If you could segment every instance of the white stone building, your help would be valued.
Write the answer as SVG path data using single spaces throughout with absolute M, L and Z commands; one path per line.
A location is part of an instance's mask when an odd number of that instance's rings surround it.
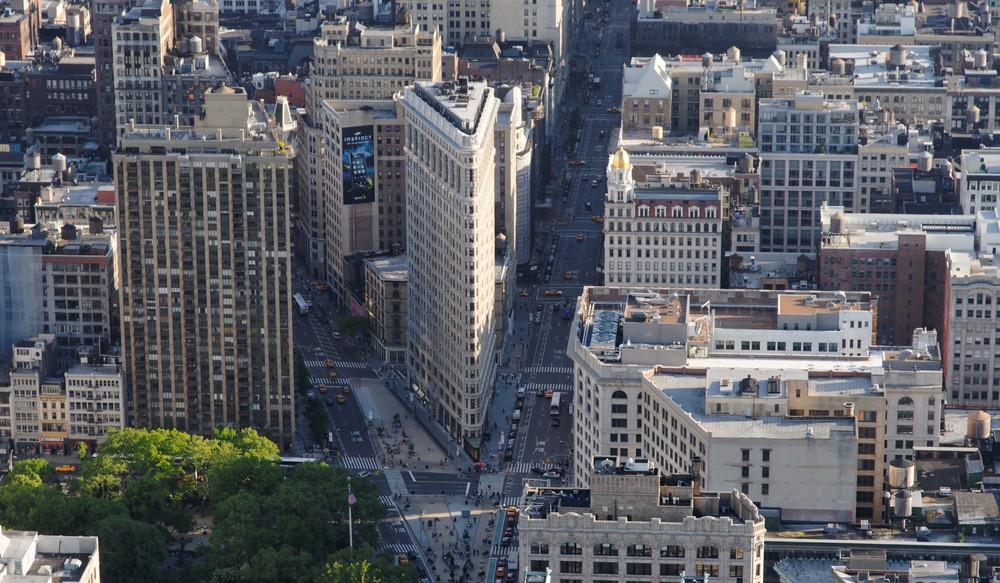
M 584 465 L 589 473 L 590 489 L 546 488 L 527 487 L 518 526 L 520 560 L 529 571 L 538 572 L 550 569 L 556 580 L 592 583 L 623 580 L 668 581 L 682 576 L 703 578 L 730 583 L 760 583 L 763 579 L 764 518 L 749 497 L 737 491 L 704 491 L 697 459 L 690 464 L 696 468 L 694 474 L 668 475 L 647 460 L 599 456 Z
M 786 293 L 755 290 L 684 290 L 655 292 L 638 288 L 586 288 L 575 319 L 583 333 L 571 337 L 567 351 L 574 364 L 574 484 L 585 487 L 590 475 L 587 465 L 591 456 L 610 455 L 648 458 L 666 471 L 682 471 L 693 455 L 703 459 L 705 486 L 714 489 L 736 488 L 763 506 L 781 508 L 785 520 L 845 521 L 880 518 L 884 461 L 907 455 L 913 446 L 936 442 L 941 408 L 941 362 L 933 333 L 915 334 L 913 350 L 872 348 L 875 301 L 867 292 Z
M 646 183 L 638 187 L 632 175 L 632 166 L 628 153 L 622 148 L 608 159 L 604 228 L 604 265 L 606 282 L 718 288 L 721 275 L 720 271 L 723 204 L 726 194 L 722 188 L 698 184 Z
M 19 531 L 0 528 L 0 561 L 5 567 L 3 575 L 0 579 L 21 580 L 70 580 L 81 583 L 100 583 L 100 557 L 98 536 L 88 536 L 41 535 L 33 531 Z M 44 574 L 47 569 L 49 575 Z
M 409 272 L 408 370 L 411 386 L 453 438 L 462 441 L 465 448 L 478 448 L 476 441 L 484 424 L 496 373 L 495 359 L 496 245 L 495 181 L 496 177 L 496 122 L 501 102 L 485 83 L 462 80 L 454 84 L 415 84 L 401 96 L 405 119 L 407 221 Z
M 1000 149 L 980 149 L 978 150 L 963 150 L 960 163 L 961 171 L 959 189 L 960 202 L 964 214 L 975 214 L 985 211 L 996 211 L 998 198 L 1000 192 Z

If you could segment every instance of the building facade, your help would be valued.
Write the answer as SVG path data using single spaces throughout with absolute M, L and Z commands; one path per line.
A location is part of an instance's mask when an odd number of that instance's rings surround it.
M 607 283 L 642 284 L 717 288 L 720 281 L 722 222 L 725 191 L 720 187 L 689 183 L 680 184 L 647 182 L 637 187 L 632 175 L 632 164 L 626 151 L 620 148 L 609 160 L 604 224 L 604 269 Z
M 453 438 L 462 441 L 467 449 L 474 446 L 484 424 L 496 373 L 495 298 L 496 265 L 495 190 L 495 126 L 500 104 L 490 87 L 463 79 L 455 84 L 417 84 L 402 95 L 406 124 L 407 218 L 409 277 L 408 363 L 410 384 Z
M 867 292 L 788 293 L 759 290 L 669 290 L 586 288 L 575 319 L 583 332 L 570 338 L 568 353 L 574 364 L 574 486 L 584 487 L 589 483 L 588 456 L 610 455 L 647 458 L 666 471 L 681 471 L 693 455 L 703 459 L 706 488 L 737 489 L 761 506 L 781 508 L 781 519 L 835 522 L 882 518 L 883 473 L 888 460 L 909 455 L 911 447 L 939 440 L 935 425 L 941 418 L 941 359 L 934 332 L 917 330 L 908 349 L 877 349 L 873 344 L 876 302 Z
M 666 475 L 645 460 L 618 461 L 617 456 L 599 456 L 585 466 L 591 474 L 589 490 L 554 488 L 529 488 L 524 495 L 534 504 L 519 516 L 519 557 L 528 571 L 541 572 L 551 570 L 553 581 L 577 581 L 591 583 L 614 580 L 670 580 L 699 577 L 733 583 L 744 581 L 759 583 L 763 580 L 764 519 L 750 498 L 736 490 L 716 492 L 702 491 L 701 477 L 697 474 Z
M 761 100 L 758 133 L 760 148 L 760 208 L 761 250 L 765 252 L 809 252 L 815 250 L 820 241 L 819 208 L 822 204 L 841 205 L 853 213 L 856 209 L 856 176 L 858 133 L 858 105 L 854 101 L 827 101 L 820 95 L 802 93 L 793 98 Z
M 365 259 L 366 274 L 365 292 L 367 314 L 370 321 L 375 349 L 386 363 L 405 366 L 406 359 L 407 324 L 408 316 L 407 269 L 407 260 L 405 256 L 376 257 Z
M 228 425 L 268 432 L 284 451 L 291 448 L 295 433 L 293 389 L 292 309 L 289 198 L 291 162 L 263 108 L 239 89 L 219 87 L 205 95 L 205 116 L 195 128 L 128 127 L 114 162 L 118 215 L 127 227 L 119 231 L 122 278 L 121 315 L 124 361 L 130 388 L 130 424 L 142 427 L 172 427 L 195 434 L 210 435 L 216 427 Z

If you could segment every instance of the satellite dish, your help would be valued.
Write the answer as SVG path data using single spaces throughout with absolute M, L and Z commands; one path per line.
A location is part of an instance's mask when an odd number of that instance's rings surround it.
M 604 468 L 609 468 L 613 466 L 615 464 L 609 459 L 605 459 L 601 461 L 601 466 Z

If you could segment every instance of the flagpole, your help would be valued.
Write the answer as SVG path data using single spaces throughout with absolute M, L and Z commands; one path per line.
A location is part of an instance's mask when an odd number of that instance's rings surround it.
M 350 477 L 348 477 L 349 506 L 349 547 L 353 552 L 353 530 L 352 507 L 353 505 L 350 500 L 352 496 L 352 493 L 350 483 Z

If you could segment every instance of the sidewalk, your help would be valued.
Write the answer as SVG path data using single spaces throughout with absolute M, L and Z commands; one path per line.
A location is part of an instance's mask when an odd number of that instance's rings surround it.
M 463 575 L 470 581 L 484 581 L 489 560 L 489 540 L 496 515 L 504 474 L 480 474 L 480 492 L 472 489 L 468 495 L 415 494 L 409 491 L 403 476 L 408 471 L 464 472 L 471 463 L 468 458 L 444 462 L 449 453 L 413 414 L 413 408 L 394 391 L 375 378 L 353 380 L 354 389 L 364 416 L 372 421 L 370 436 L 378 449 L 385 476 L 400 513 L 433 580 L 447 583 L 460 581 Z M 496 497 L 488 496 L 491 491 L 497 493 Z

